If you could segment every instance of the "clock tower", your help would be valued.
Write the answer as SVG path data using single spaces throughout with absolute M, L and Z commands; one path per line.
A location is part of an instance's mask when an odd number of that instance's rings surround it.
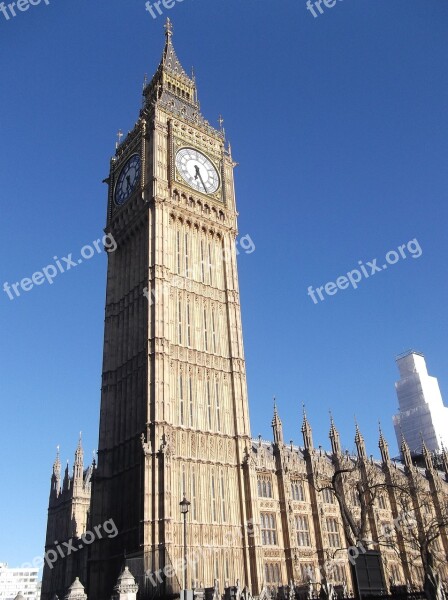
M 197 585 L 212 586 L 215 578 L 223 589 L 226 581 L 251 585 L 256 594 L 255 544 L 251 523 L 254 507 L 245 486 L 243 464 L 251 445 L 236 258 L 237 217 L 233 175 L 234 163 L 222 129 L 214 129 L 201 115 L 194 76 L 187 75 L 176 56 L 172 41 L 172 26 L 168 18 L 162 60 L 152 80 L 143 88 L 144 104 L 135 127 L 119 145 L 110 167 L 106 231 L 117 241 L 117 250 L 108 254 L 108 265 L 98 462 L 92 481 L 91 528 L 113 519 L 118 535 L 97 540 L 89 547 L 88 588 L 90 600 L 108 598 L 125 561 L 146 591 L 144 597 L 154 596 L 152 586 L 167 595 L 183 587 L 184 532 L 180 503 L 185 496 L 191 504 L 187 517 L 187 588 Z

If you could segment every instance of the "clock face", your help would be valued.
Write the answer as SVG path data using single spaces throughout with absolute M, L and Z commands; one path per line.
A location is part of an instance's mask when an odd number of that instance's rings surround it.
M 140 180 L 141 170 L 141 162 L 140 158 L 137 154 L 133 154 L 125 164 L 120 173 L 115 189 L 115 193 L 114 197 L 116 205 L 121 206 L 126 202 L 135 190 Z
M 198 191 L 207 194 L 215 193 L 220 187 L 220 179 L 217 171 L 210 159 L 198 151 L 192 148 L 181 148 L 176 155 L 176 166 L 179 173 L 183 179 L 189 186 Z

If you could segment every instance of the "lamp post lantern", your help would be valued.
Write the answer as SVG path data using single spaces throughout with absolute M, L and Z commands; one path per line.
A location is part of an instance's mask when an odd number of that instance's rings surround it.
M 184 494 L 183 500 L 180 503 L 180 510 L 184 520 L 183 524 L 184 534 L 184 568 L 183 587 L 185 591 L 187 588 L 188 577 L 187 576 L 187 515 L 191 504 L 186 498 Z

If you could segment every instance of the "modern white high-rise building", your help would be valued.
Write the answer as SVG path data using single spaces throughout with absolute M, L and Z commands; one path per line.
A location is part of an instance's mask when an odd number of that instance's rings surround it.
M 25 600 L 39 600 L 40 596 L 38 589 L 38 568 L 29 567 L 9 568 L 7 563 L 0 563 L 0 600 L 14 600 L 19 593 L 23 596 Z
M 444 406 L 437 378 L 429 375 L 424 356 L 416 351 L 408 351 L 396 359 L 401 379 L 395 383 L 399 406 L 399 412 L 393 418 L 398 447 L 400 448 L 403 435 L 412 452 L 420 454 L 422 450 L 422 439 L 431 452 L 440 452 L 443 446 L 448 449 L 448 408 Z

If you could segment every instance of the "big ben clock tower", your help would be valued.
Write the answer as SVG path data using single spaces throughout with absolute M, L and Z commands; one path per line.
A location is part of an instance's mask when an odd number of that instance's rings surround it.
M 93 479 L 90 521 L 93 527 L 113 518 L 118 534 L 113 538 L 97 539 L 90 548 L 88 589 L 91 600 L 108 598 L 125 559 L 134 565 L 133 571 L 156 572 L 170 564 L 172 569 L 144 585 L 162 585 L 167 595 L 183 584 L 183 528 L 179 504 L 185 496 L 189 500 L 187 588 L 196 582 L 212 586 L 214 579 L 254 583 L 250 565 L 254 563 L 250 524 L 253 508 L 246 492 L 242 467 L 250 440 L 250 433 L 235 247 L 237 227 L 232 158 L 222 131 L 213 128 L 201 115 L 194 78 L 187 75 L 177 58 L 172 42 L 172 25 L 167 19 L 165 47 L 160 65 L 150 83 L 144 87 L 144 105 L 137 124 L 116 150 L 107 182 L 109 187 L 107 229 L 119 246 L 108 255 L 108 266 L 98 463 Z

